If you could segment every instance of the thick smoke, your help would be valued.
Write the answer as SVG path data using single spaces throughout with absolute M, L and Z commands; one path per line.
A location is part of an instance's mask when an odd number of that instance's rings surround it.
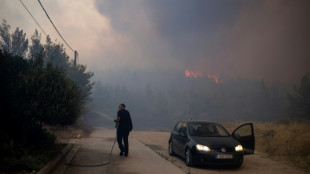
M 137 65 L 141 66 L 141 60 L 144 68 L 163 68 L 182 71 L 186 69 L 214 74 L 221 73 L 235 77 L 239 76 L 254 79 L 264 79 L 268 82 L 295 82 L 310 69 L 309 50 L 306 46 L 310 44 L 310 36 L 309 32 L 310 26 L 310 1 L 202 1 L 162 1 L 115 1 L 111 0 L 103 1 L 97 0 L 97 8 L 103 15 L 108 16 L 114 29 L 128 38 L 133 45 L 127 45 L 135 48 L 135 53 L 123 55 L 125 57 L 132 57 L 132 61 L 138 60 Z M 143 56 L 142 60 L 136 56 Z

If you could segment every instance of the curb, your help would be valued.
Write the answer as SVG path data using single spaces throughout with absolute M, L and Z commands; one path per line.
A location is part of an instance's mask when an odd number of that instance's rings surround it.
M 57 164 L 51 171 L 50 174 L 63 174 L 67 171 L 66 170 L 68 167 L 67 163 L 70 163 L 75 156 L 78 151 L 79 151 L 80 147 L 81 146 L 76 146 L 74 145 L 71 149 L 65 156 L 63 159 L 58 162 L 58 166 Z
M 56 165 L 57 167 L 57 165 L 67 154 L 72 148 L 73 146 L 72 144 L 68 144 L 60 153 L 60 155 L 55 159 L 51 161 L 44 167 L 38 172 L 36 173 L 39 174 L 49 174 Z

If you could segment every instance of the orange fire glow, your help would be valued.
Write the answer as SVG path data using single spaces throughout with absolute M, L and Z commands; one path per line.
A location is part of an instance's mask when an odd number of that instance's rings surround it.
M 185 70 L 185 76 L 191 78 L 195 78 L 204 76 L 203 75 L 203 74 L 199 72 L 194 72 L 187 70 Z
M 216 82 L 214 83 L 219 83 L 219 77 L 216 75 L 209 75 L 208 73 L 208 78 L 210 78 L 214 80 Z
M 191 78 L 203 77 L 204 75 L 204 74 L 197 71 L 195 72 L 191 71 L 186 69 L 185 72 L 185 76 Z M 219 75 L 213 74 L 207 74 L 206 77 L 207 75 L 208 79 L 213 79 L 215 83 L 223 83 L 223 80 L 220 80 Z

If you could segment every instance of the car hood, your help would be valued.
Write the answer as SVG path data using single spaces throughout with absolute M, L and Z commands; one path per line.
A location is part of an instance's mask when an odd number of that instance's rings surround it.
M 192 140 L 197 144 L 205 145 L 211 148 L 219 148 L 224 147 L 229 148 L 233 148 L 239 144 L 241 144 L 238 141 L 233 138 L 229 136 L 230 137 L 191 137 Z

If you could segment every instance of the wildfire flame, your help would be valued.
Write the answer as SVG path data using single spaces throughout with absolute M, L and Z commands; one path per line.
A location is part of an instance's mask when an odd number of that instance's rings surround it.
M 185 72 L 185 76 L 189 78 L 194 78 L 203 77 L 204 75 L 204 74 L 197 71 L 195 72 L 191 71 L 186 69 Z M 219 79 L 219 75 L 211 74 L 209 74 L 205 75 L 209 78 L 207 79 L 213 79 L 215 83 L 223 83 L 223 81 Z
M 201 77 L 204 75 L 202 73 L 189 71 L 190 70 L 185 70 L 185 75 L 186 77 L 193 78 Z
M 219 77 L 216 75 L 209 75 L 208 73 L 208 77 L 210 80 L 210 78 L 214 80 L 215 83 L 219 83 Z

